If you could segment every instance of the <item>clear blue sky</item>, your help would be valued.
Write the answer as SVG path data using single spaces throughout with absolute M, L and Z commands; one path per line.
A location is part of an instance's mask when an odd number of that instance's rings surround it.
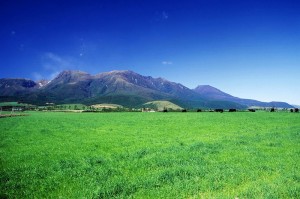
M 0 77 L 23 77 L 33 79 L 52 78 L 59 72 L 66 69 L 82 70 L 93 74 L 113 70 L 132 70 L 143 75 L 158 77 L 163 77 L 171 81 L 178 82 L 190 88 L 205 84 L 211 85 L 238 97 L 249 98 L 265 101 L 284 101 L 294 104 L 300 104 L 300 0 L 185 0 L 181 1 L 171 0 L 126 0 L 70 1 L 26 0 L 20 1 L 0 1 L 0 66 L 1 70 Z

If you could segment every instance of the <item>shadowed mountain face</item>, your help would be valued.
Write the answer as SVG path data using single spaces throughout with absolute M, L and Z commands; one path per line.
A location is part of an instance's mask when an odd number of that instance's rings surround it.
M 9 96 L 20 95 L 31 92 L 31 91 L 35 90 L 38 86 L 34 81 L 25 79 L 8 79 L 4 78 L 6 79 L 0 79 L 0 96 Z
M 147 102 L 157 100 L 167 100 L 186 108 L 237 108 L 241 109 L 254 104 L 260 103 L 267 104 L 253 100 L 246 100 L 234 97 L 210 86 L 198 86 L 196 89 L 192 90 L 180 84 L 168 81 L 162 78 L 155 78 L 148 76 L 143 76 L 132 71 L 114 71 L 93 75 L 80 71 L 64 71 L 51 81 L 41 81 L 35 82 L 31 80 L 19 79 L 0 79 L 0 100 L 5 101 L 12 100 L 42 105 L 48 102 L 53 102 L 57 104 L 68 103 L 81 103 L 88 104 L 109 103 L 118 104 L 129 107 L 137 107 Z
M 113 71 L 111 72 L 103 73 L 95 76 L 96 81 L 94 82 L 97 87 L 102 84 L 104 88 L 106 94 L 120 93 L 124 92 L 134 94 L 140 94 L 146 97 L 156 97 L 160 98 L 162 97 L 167 98 L 182 97 L 182 95 L 186 95 L 190 100 L 199 99 L 199 95 L 186 87 L 180 84 L 176 83 L 160 78 L 153 78 L 149 76 L 143 76 L 139 74 L 135 73 L 131 71 Z

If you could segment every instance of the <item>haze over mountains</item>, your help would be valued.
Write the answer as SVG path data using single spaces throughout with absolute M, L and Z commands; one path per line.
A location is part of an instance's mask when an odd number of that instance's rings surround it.
M 57 77 L 50 81 L 43 80 L 35 82 L 36 81 L 25 79 L 14 79 L 6 78 L 0 79 L 0 101 L 15 101 L 24 102 L 32 104 L 43 105 L 47 102 L 52 102 L 56 104 L 73 103 L 93 104 L 104 103 L 110 103 L 119 104 L 128 107 L 137 107 L 147 102 L 157 100 L 167 100 L 185 108 L 231 108 L 244 109 L 251 106 L 268 107 L 292 108 L 292 106 L 284 102 L 262 102 L 254 100 L 235 97 L 223 92 L 218 89 L 208 85 L 199 86 L 194 89 L 190 89 L 181 84 L 169 81 L 162 78 L 155 78 L 148 76 L 143 76 L 132 71 L 114 71 L 102 73 L 95 75 L 91 75 L 85 72 L 79 71 L 63 71 Z

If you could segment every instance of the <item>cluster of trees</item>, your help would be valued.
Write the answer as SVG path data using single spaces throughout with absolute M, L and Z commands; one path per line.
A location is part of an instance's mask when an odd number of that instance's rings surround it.
M 294 108 L 296 109 L 290 109 L 290 112 L 293 112 L 298 113 L 299 112 L 299 108 Z
M 75 105 L 56 105 L 40 106 L 35 109 L 35 110 L 42 111 L 66 111 L 81 110 L 84 112 L 136 112 L 141 111 L 140 109 L 128 108 L 119 107 L 113 108 L 96 108 L 92 106 L 79 105 L 73 104 Z

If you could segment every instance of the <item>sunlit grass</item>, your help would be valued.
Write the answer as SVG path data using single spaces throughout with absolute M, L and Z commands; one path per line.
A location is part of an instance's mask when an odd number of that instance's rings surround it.
M 17 198 L 59 198 L 126 198 L 130 197 L 139 198 L 290 198 L 300 198 L 300 114 L 284 113 L 185 113 L 41 113 L 33 112 L 26 117 L 0 119 L 1 196 Z

